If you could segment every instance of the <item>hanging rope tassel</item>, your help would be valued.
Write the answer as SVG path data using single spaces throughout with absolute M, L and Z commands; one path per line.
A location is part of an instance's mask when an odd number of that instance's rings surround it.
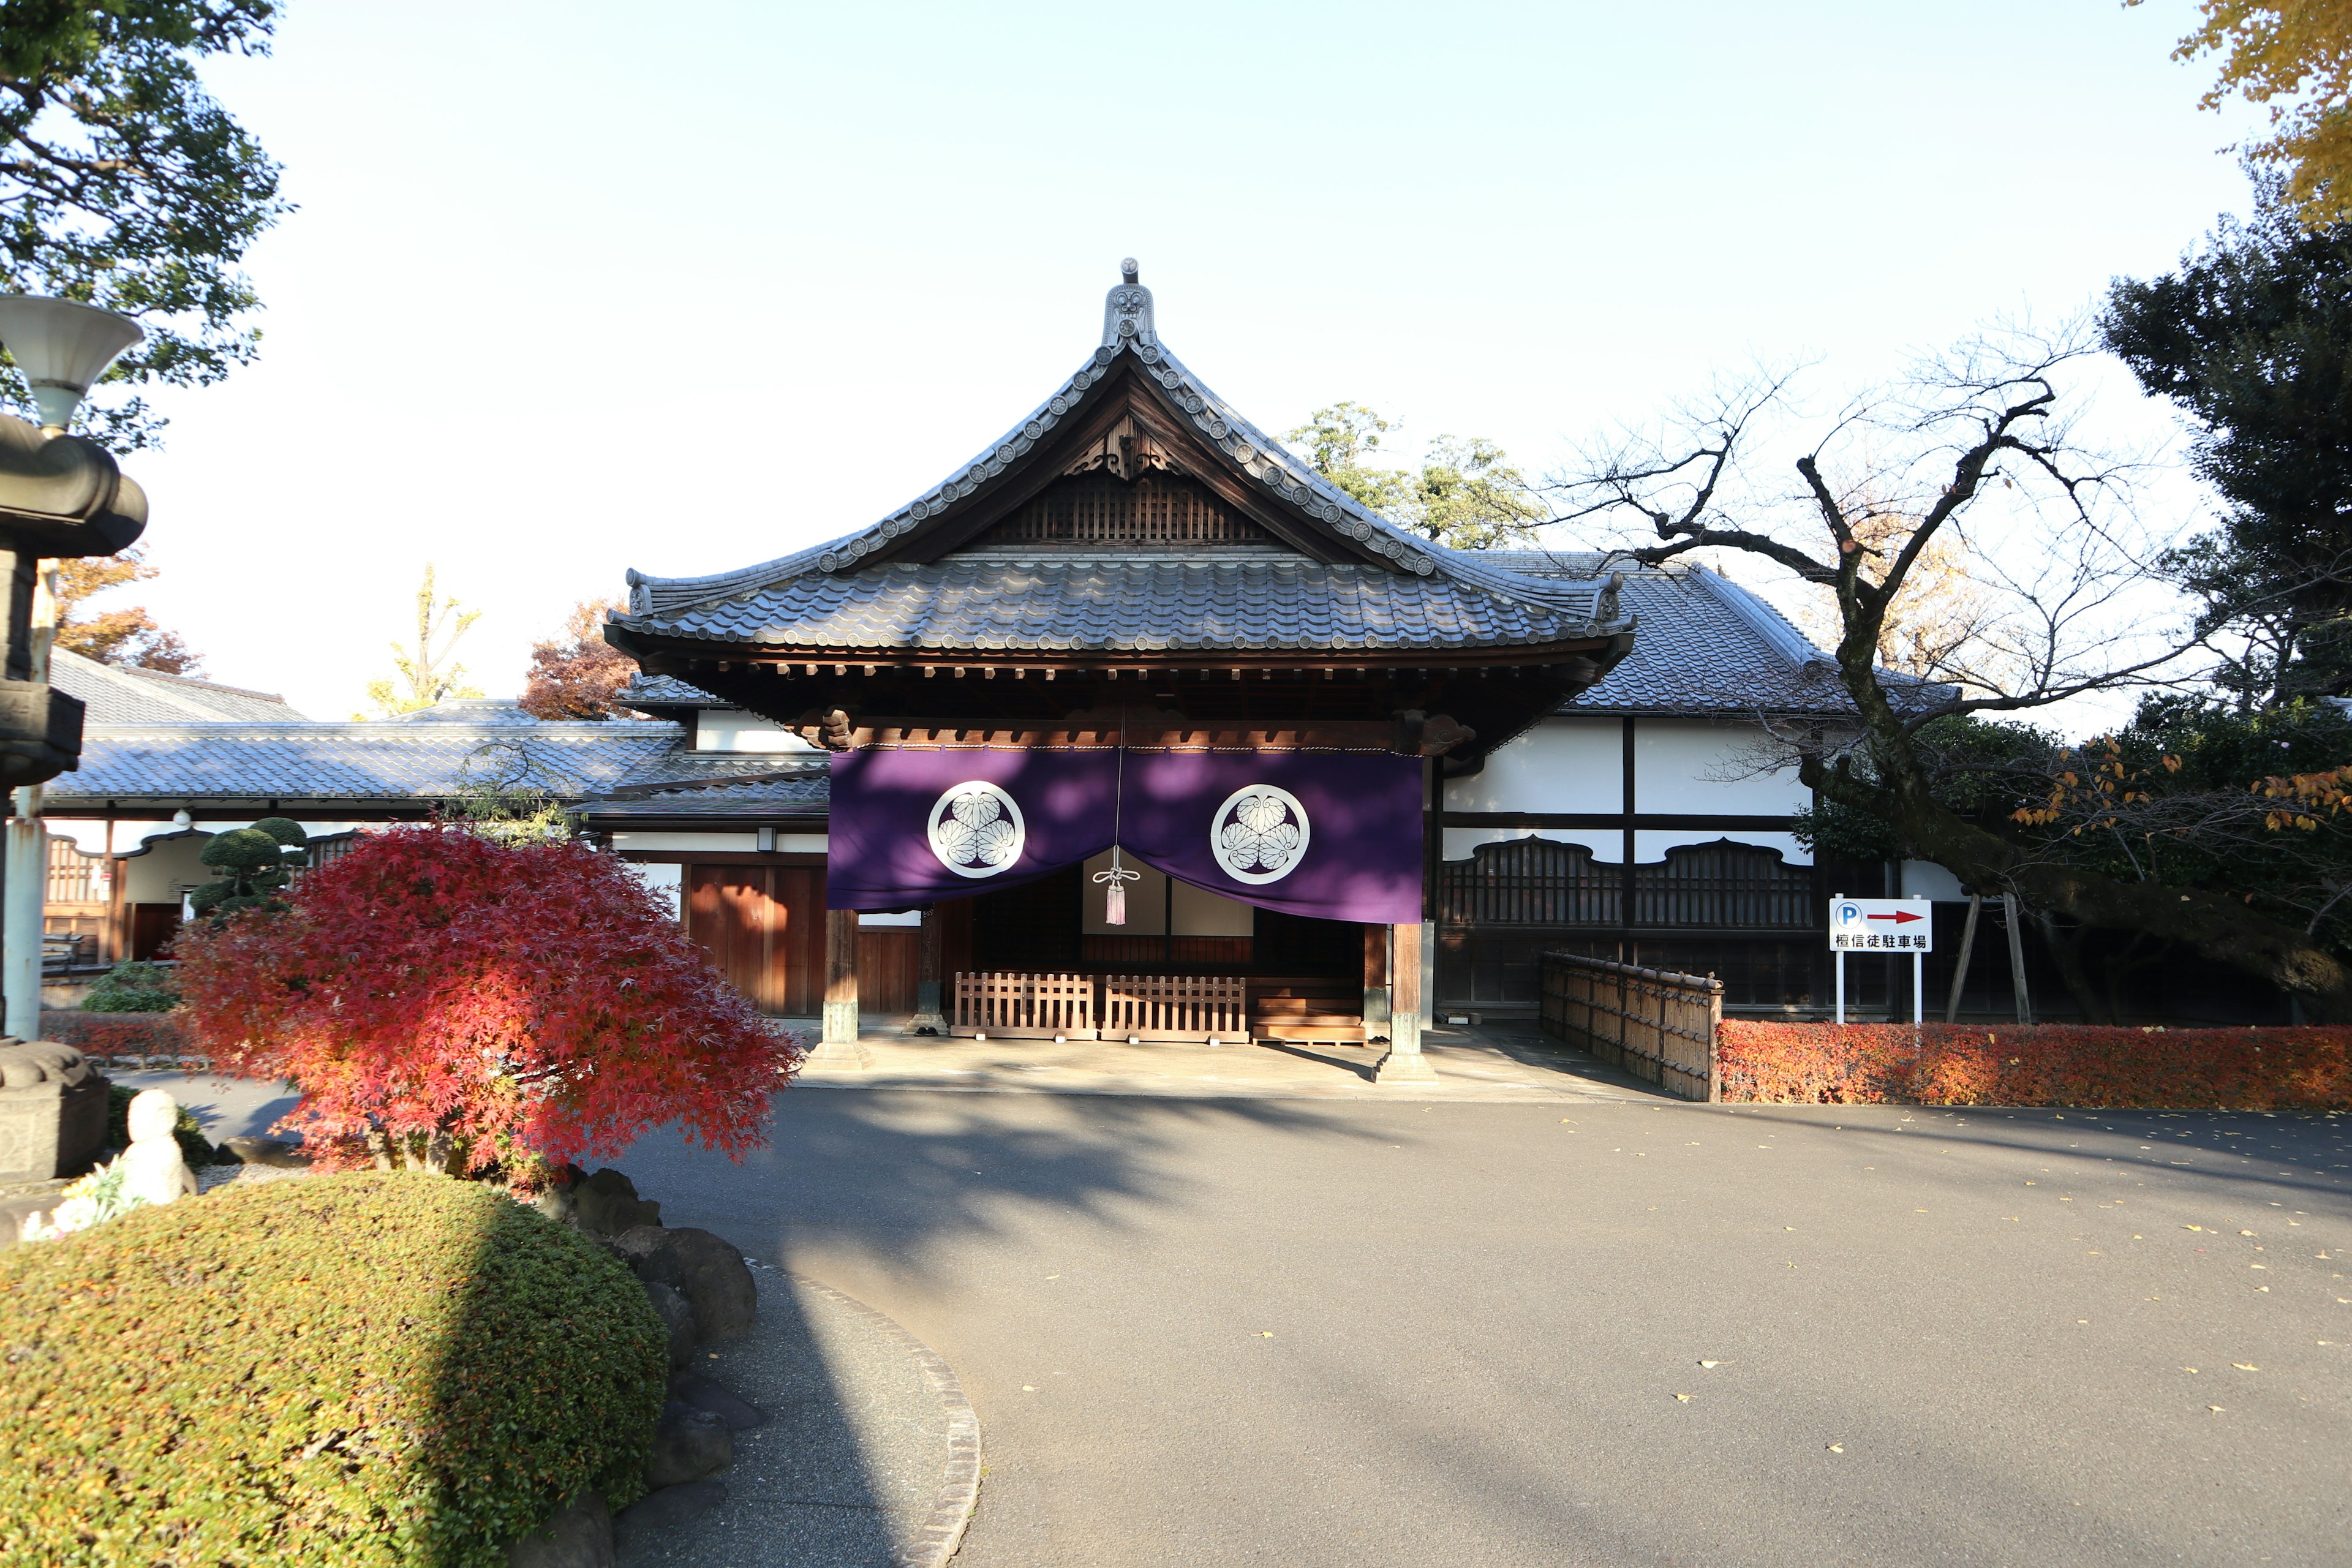
M 1139 873 L 1124 868 L 1121 860 L 1121 851 L 1116 840 L 1123 823 L 1123 782 L 1126 739 L 1124 710 L 1122 705 L 1120 721 L 1118 771 L 1115 787 L 1114 826 L 1114 844 L 1110 868 L 1093 876 L 1092 880 L 1106 887 L 1105 904 L 1105 921 L 1108 925 L 1121 926 L 1127 923 L 1126 883 L 1139 880 Z
M 1126 883 L 1139 880 L 1139 873 L 1122 867 L 1119 848 L 1114 846 L 1111 868 L 1093 876 L 1092 880 L 1106 887 L 1106 923 L 1116 926 L 1127 924 Z

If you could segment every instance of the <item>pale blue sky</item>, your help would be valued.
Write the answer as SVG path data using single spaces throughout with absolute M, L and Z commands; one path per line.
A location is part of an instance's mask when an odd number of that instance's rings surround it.
M 1091 349 L 1119 257 L 1139 256 L 1169 344 L 1223 394 L 1273 430 L 1342 397 L 1402 416 L 1413 434 L 1483 433 L 1539 469 L 1599 425 L 1643 413 L 1750 356 L 1824 355 L 1824 384 L 1864 381 L 1999 312 L 2078 310 L 2116 275 L 2163 268 L 2245 190 L 2225 145 L 2245 122 L 2193 109 L 2211 69 L 2168 61 L 2188 0 L 1893 5 L 785 5 L 293 0 L 274 58 L 216 68 L 216 89 L 285 163 L 295 213 L 251 257 L 268 307 L 263 360 L 218 388 L 171 398 L 170 449 L 135 460 L 155 500 L 150 604 L 206 655 L 215 678 L 280 690 L 321 718 L 351 712 L 427 560 L 484 616 L 466 660 L 493 694 L 518 690 L 528 646 L 583 595 L 618 591 L 625 567 L 678 574 L 744 564 L 872 521 L 933 481 L 1029 408 Z

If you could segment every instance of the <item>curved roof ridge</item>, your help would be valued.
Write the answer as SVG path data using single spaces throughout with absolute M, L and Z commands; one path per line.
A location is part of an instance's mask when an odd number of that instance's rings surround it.
M 1752 630 L 1794 668 L 1801 669 L 1829 665 L 1834 661 L 1769 603 L 1740 584 L 1701 563 L 1690 563 L 1689 573 L 1715 598 Z
M 1440 573 L 1467 586 L 1552 611 L 1598 616 L 1601 630 L 1622 630 L 1631 625 L 1617 613 L 1614 578 L 1596 601 L 1591 586 L 1520 575 L 1413 533 L 1353 499 L 1250 421 L 1162 345 L 1157 335 L 1152 298 L 1131 258 L 1122 262 L 1122 282 L 1106 295 L 1103 342 L 1052 395 L 950 475 L 875 523 L 772 561 L 722 574 L 667 580 L 629 571 L 631 617 L 751 594 L 809 572 L 841 573 L 945 516 L 1034 447 L 1053 427 L 1085 405 L 1090 389 L 1107 380 L 1121 355 L 1131 355 L 1144 380 L 1217 451 L 1323 534 L 1337 536 L 1400 574 L 1426 576 Z

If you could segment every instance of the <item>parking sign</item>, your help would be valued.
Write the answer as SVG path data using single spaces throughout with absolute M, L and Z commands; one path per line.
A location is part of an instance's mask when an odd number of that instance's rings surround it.
M 1932 903 L 1926 900 L 1899 900 L 1842 898 L 1832 900 L 1829 912 L 1830 944 L 1833 952 L 1916 954 L 1932 952 Z

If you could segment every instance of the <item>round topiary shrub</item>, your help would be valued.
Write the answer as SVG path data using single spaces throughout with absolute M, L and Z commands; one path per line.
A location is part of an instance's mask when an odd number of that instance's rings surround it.
M 590 1484 L 617 1506 L 642 1492 L 639 1472 L 666 1396 L 667 1332 L 629 1269 L 595 1244 L 479 1184 L 405 1173 L 365 1173 L 256 1184 L 138 1212 L 75 1237 L 0 1252 L 0 1563 L 78 1567 L 215 1563 L 498 1568 L 511 1542 Z

